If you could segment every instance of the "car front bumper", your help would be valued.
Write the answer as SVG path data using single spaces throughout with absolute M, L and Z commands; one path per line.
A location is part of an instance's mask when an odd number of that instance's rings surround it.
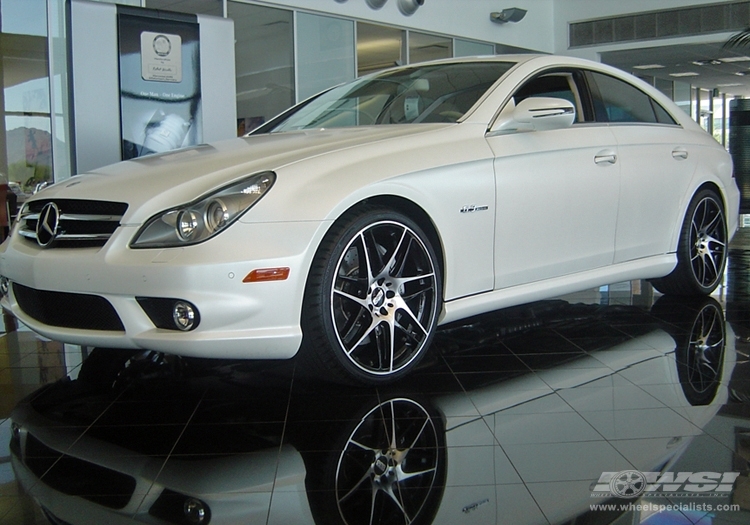
M 4 250 L 0 255 L 0 274 L 10 281 L 9 293 L 2 298 L 1 304 L 27 326 L 46 337 L 63 342 L 88 346 L 144 349 L 195 357 L 268 359 L 292 357 L 298 349 L 301 341 L 300 315 L 305 283 L 310 263 L 319 239 L 324 233 L 326 224 L 322 222 L 261 223 L 246 224 L 238 222 L 215 238 L 194 246 L 164 249 L 132 249 L 127 246 L 137 230 L 137 226 L 121 226 L 103 248 L 41 248 L 33 242 L 16 235 L 3 245 Z M 44 307 L 64 309 L 66 294 L 101 297 L 110 304 L 120 319 L 123 330 L 65 326 L 61 323 L 49 324 L 22 308 L 14 290 L 14 283 L 38 291 L 59 293 L 60 301 Z M 199 312 L 200 322 L 194 330 L 184 331 L 157 327 L 135 298 L 178 299 L 192 303 Z M 289 275 L 285 280 L 261 282 L 242 282 L 251 271 L 266 268 L 290 268 Z

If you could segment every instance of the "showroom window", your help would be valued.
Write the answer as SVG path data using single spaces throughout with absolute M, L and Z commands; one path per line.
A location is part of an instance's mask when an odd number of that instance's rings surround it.
M 467 40 L 460 39 L 454 39 L 454 56 L 458 57 L 467 56 L 474 56 L 491 55 L 495 54 L 495 45 L 490 43 Z
M 453 53 L 452 38 L 411 31 L 408 32 L 409 47 L 409 64 L 446 58 L 451 58 Z
M 228 2 L 228 17 L 235 21 L 235 65 L 237 100 L 238 135 L 245 134 L 295 103 L 293 12 L 286 10 L 233 2 Z
M 3 0 L 1 5 L 2 35 L 2 63 L 1 76 L 3 84 L 2 102 L 3 116 L 2 134 L 0 140 L 3 146 L 0 156 L 0 174 L 10 183 L 11 189 L 21 197 L 32 192 L 37 183 L 52 181 L 52 135 L 47 34 L 47 0 Z
M 406 63 L 406 44 L 405 31 L 397 28 L 373 24 L 358 22 L 356 43 L 357 57 L 357 76 L 377 71 Z
M 325 89 L 355 78 L 354 29 L 354 21 L 299 12 L 296 21 L 297 53 L 298 65 L 297 69 L 298 101 L 303 100 Z
M 144 7 L 163 10 L 193 14 L 202 14 L 221 17 L 223 16 L 223 4 L 222 0 L 202 0 L 198 1 L 172 0 L 145 0 Z M 141 5 L 138 1 L 130 3 L 132 5 Z M 127 3 L 118 0 L 118 3 Z

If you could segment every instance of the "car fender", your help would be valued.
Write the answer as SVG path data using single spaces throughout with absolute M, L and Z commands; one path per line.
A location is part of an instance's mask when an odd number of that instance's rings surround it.
M 484 129 L 479 126 L 457 125 L 448 130 L 431 133 L 429 143 L 422 137 L 409 137 L 387 145 L 393 146 L 385 156 L 382 144 L 359 147 L 351 151 L 326 154 L 278 170 L 277 186 L 255 207 L 242 218 L 242 222 L 265 222 L 274 209 L 283 204 L 284 208 L 291 211 L 295 219 L 324 221 L 326 229 L 351 208 L 376 197 L 397 197 L 411 202 L 423 210 L 433 223 L 441 245 L 434 248 L 442 250 L 450 275 L 445 275 L 445 300 L 493 289 L 495 183 L 491 153 L 483 137 Z M 322 231 L 316 242 L 320 243 L 324 235 Z

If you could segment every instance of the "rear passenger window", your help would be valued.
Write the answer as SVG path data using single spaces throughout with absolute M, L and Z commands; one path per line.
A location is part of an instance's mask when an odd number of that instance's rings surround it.
M 594 72 L 589 72 L 590 77 L 595 85 L 594 96 L 594 103 L 596 120 L 602 122 L 643 123 L 653 123 L 676 124 L 673 118 L 655 101 L 645 93 L 626 82 L 610 76 Z

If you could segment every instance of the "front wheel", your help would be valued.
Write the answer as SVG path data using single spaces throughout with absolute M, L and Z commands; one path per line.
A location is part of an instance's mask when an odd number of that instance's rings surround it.
M 698 192 L 692 200 L 683 223 L 677 252 L 678 262 L 674 270 L 665 277 L 653 280 L 652 283 L 656 289 L 665 294 L 682 295 L 708 295 L 721 283 L 727 256 L 727 229 L 722 200 L 714 190 L 705 189 Z
M 302 352 L 308 366 L 325 371 L 339 381 L 381 384 L 402 377 L 421 360 L 432 339 L 441 305 L 442 292 L 440 272 L 435 252 L 427 236 L 415 222 L 405 215 L 388 209 L 368 206 L 348 213 L 335 223 L 320 246 L 312 266 L 307 286 L 302 316 L 304 339 Z

